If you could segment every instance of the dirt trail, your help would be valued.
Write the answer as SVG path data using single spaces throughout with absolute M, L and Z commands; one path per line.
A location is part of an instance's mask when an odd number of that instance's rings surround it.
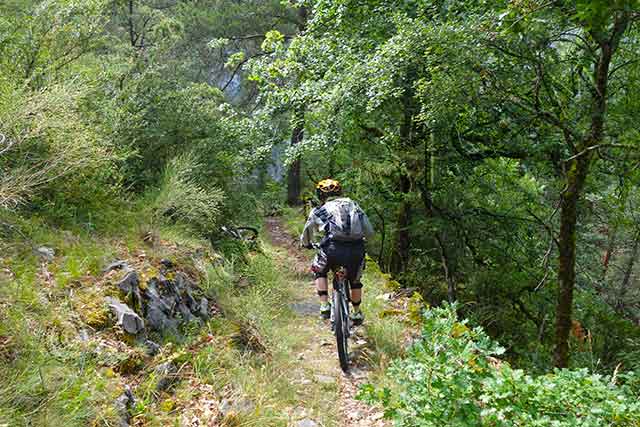
M 295 357 L 304 362 L 305 370 L 303 377 L 295 380 L 304 383 L 304 381 L 325 384 L 329 390 L 336 386 L 339 397 L 336 407 L 337 413 L 332 416 L 340 427 L 385 427 L 390 424 L 381 418 L 383 413 L 355 399 L 359 386 L 366 382 L 369 374 L 366 362 L 367 348 L 367 340 L 364 328 L 357 328 L 350 344 L 352 365 L 349 374 L 345 375 L 339 368 L 335 345 L 335 340 L 327 321 L 320 320 L 318 314 L 319 306 L 309 270 L 311 252 L 305 253 L 297 247 L 297 239 L 286 232 L 279 218 L 271 217 L 266 220 L 266 228 L 272 244 L 286 251 L 280 261 L 283 267 L 292 270 L 299 282 L 297 300 L 292 304 L 292 308 L 300 318 L 300 327 L 305 333 L 312 337 L 305 349 Z M 325 425 L 308 414 L 302 404 L 297 410 L 298 416 L 292 420 L 291 427 L 321 426 Z

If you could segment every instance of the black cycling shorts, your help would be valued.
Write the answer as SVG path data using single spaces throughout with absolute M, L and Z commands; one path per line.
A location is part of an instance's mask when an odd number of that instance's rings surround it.
M 347 277 L 351 284 L 359 284 L 365 265 L 365 248 L 364 241 L 347 242 L 331 240 L 323 245 L 314 258 L 311 269 L 315 274 L 316 278 L 321 277 L 327 277 L 328 272 L 331 270 L 335 271 L 344 266 L 347 270 Z

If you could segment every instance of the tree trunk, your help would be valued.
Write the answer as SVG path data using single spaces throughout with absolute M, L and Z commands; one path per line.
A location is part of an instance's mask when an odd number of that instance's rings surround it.
M 616 308 L 619 313 L 624 313 L 625 307 L 625 301 L 627 297 L 627 294 L 631 280 L 631 278 L 637 257 L 640 250 L 640 233 L 636 233 L 634 240 L 632 249 L 630 257 L 628 259 L 618 296 L 618 300 L 616 303 Z
M 617 239 L 617 226 L 611 224 L 607 233 L 607 245 L 604 253 L 602 258 L 602 262 L 603 268 L 601 281 L 604 283 L 608 272 L 610 264 L 612 260 L 616 245 Z
M 128 28 L 130 40 L 130 45 L 135 48 L 136 46 L 137 37 L 134 26 L 133 18 L 134 8 L 134 4 L 133 0 L 129 0 L 128 3 Z
M 287 176 L 287 202 L 289 206 L 298 206 L 302 204 L 301 193 L 301 158 L 296 158 L 292 163 L 289 168 Z M 296 110 L 296 118 L 290 144 L 292 147 L 298 144 L 303 140 L 304 134 L 304 110 Z
M 569 333 L 571 329 L 573 294 L 575 282 L 576 239 L 577 207 L 589 169 L 590 155 L 586 155 L 571 162 L 567 177 L 567 187 L 561 198 L 561 207 L 559 245 L 559 287 L 556 315 L 554 361 L 556 368 L 567 368 L 569 359 L 568 344 Z
M 411 204 L 406 198 L 410 190 L 410 181 L 409 177 L 403 174 L 400 179 L 399 191 L 403 197 L 398 210 L 396 226 L 396 231 L 392 251 L 389 270 L 392 275 L 398 275 L 405 271 L 408 264 L 409 258 L 410 245 L 409 228 L 411 216 Z
M 561 196 L 561 207 L 559 245 L 559 269 L 558 273 L 559 285 L 558 299 L 556 309 L 554 363 L 557 368 L 566 368 L 569 364 L 569 356 L 568 341 L 571 327 L 573 295 L 575 284 L 576 238 L 576 227 L 578 216 L 577 208 L 591 164 L 592 155 L 594 148 L 601 144 L 604 138 L 604 127 L 606 115 L 610 64 L 614 53 L 629 23 L 630 15 L 625 13 L 616 16 L 611 35 L 607 37 L 595 32 L 590 35 L 598 42 L 599 54 L 593 77 L 595 87 L 591 94 L 591 124 L 589 133 L 577 147 L 577 152 L 573 159 L 567 162 L 566 187 Z
M 302 204 L 301 195 L 301 160 L 298 156 L 291 165 L 288 171 L 287 178 L 287 202 L 289 206 L 298 206 Z M 294 124 L 290 143 L 292 147 L 298 144 L 303 140 L 305 123 L 305 106 L 297 106 L 294 112 Z M 308 9 L 304 6 L 299 6 L 298 13 L 298 30 L 301 35 L 306 29 L 308 18 Z
M 443 233 L 442 235 L 436 233 L 436 240 L 440 249 L 441 261 L 447 284 L 448 289 L 447 290 L 448 299 L 449 303 L 453 304 L 457 299 L 457 288 L 455 280 L 451 266 L 451 262 L 447 253 L 445 242 L 446 242 L 446 234 Z

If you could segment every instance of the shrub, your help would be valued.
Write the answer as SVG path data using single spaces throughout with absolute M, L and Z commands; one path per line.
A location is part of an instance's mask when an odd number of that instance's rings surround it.
M 62 85 L 55 85 L 39 92 L 30 92 L 20 89 L 15 89 L 0 80 L 0 209 L 13 209 L 32 200 L 36 196 L 77 174 L 85 174 L 89 171 L 98 170 L 108 163 L 114 155 L 107 149 L 106 145 L 83 119 L 77 107 L 78 100 L 84 96 L 86 89 L 81 83 Z
M 460 426 L 586 426 L 640 426 L 640 406 L 637 389 L 631 386 L 638 381 L 638 376 L 631 373 L 609 377 L 591 373 L 587 370 L 558 370 L 548 375 L 532 376 L 492 357 L 505 351 L 489 338 L 481 328 L 469 328 L 465 321 L 458 321 L 453 307 L 446 307 L 426 311 L 421 340 L 412 346 L 405 359 L 395 361 L 389 369 L 388 376 L 394 386 L 377 390 L 371 385 L 364 386 L 359 396 L 365 400 L 382 403 L 388 417 L 393 418 L 398 427 L 455 425 Z M 616 384 L 619 380 L 624 380 L 623 384 Z
M 209 233 L 219 216 L 224 197 L 223 193 L 218 187 L 205 188 L 197 183 L 192 172 L 200 166 L 191 154 L 185 154 L 172 159 L 166 168 L 162 179 L 159 193 L 154 205 L 156 219 L 167 222 L 177 222 L 193 228 L 198 232 Z

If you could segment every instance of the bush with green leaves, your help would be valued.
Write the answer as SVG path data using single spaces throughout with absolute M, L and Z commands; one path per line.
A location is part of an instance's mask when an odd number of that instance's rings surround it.
M 361 389 L 360 399 L 383 404 L 387 416 L 393 419 L 397 427 L 460 426 L 543 426 L 554 427 L 640 426 L 640 408 L 638 388 L 632 385 L 638 383 L 638 375 L 631 372 L 609 376 L 594 374 L 585 369 L 575 370 L 557 370 L 548 375 L 532 376 L 495 358 L 504 352 L 503 348 L 489 338 L 480 327 L 470 328 L 465 321 L 458 321 L 454 305 L 425 311 L 422 338 L 411 347 L 406 358 L 397 360 L 389 368 L 388 375 L 391 385 L 380 389 L 368 384 Z
M 196 182 L 193 171 L 201 167 L 191 154 L 185 154 L 171 160 L 165 170 L 158 195 L 154 204 L 155 215 L 157 220 L 179 223 L 189 226 L 200 232 L 209 233 L 218 219 L 224 198 L 223 192 L 217 187 L 206 188 Z

